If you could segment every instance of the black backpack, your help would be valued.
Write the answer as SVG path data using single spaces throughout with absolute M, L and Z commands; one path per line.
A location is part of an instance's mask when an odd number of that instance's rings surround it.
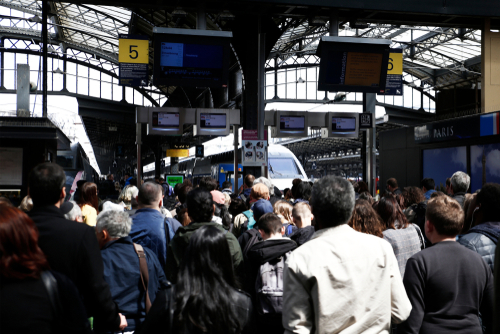
M 242 251 L 244 259 L 246 259 L 246 256 L 249 249 L 255 244 L 261 241 L 262 239 L 260 232 L 257 229 L 253 228 L 251 229 L 246 231 L 243 233 L 248 233 L 250 236 L 250 238 L 245 245 Z

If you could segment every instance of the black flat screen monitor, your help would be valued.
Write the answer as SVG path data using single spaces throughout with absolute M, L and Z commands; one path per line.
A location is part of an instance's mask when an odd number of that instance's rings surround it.
M 152 112 L 152 122 L 153 128 L 164 129 L 171 129 L 175 128 L 175 129 L 179 128 L 180 122 L 179 117 L 179 113 L 156 112 Z
M 334 118 L 332 116 L 332 120 L 331 129 L 333 133 L 340 132 L 352 132 L 356 131 L 356 118 L 354 117 L 346 117 L 338 118 L 340 117 Z
M 304 131 L 305 127 L 305 116 L 289 116 L 283 115 L 281 116 L 280 117 L 280 131 L 300 131 L 300 132 Z
M 228 66 L 230 58 L 230 38 L 222 34 L 217 34 L 225 32 L 205 31 L 190 29 L 163 29 L 166 31 L 171 31 L 171 33 L 154 33 L 154 68 L 153 83 L 157 85 L 197 87 L 213 87 L 218 88 L 227 86 L 228 76 Z M 209 35 L 201 35 L 206 32 Z M 158 27 L 154 29 L 160 31 Z
M 200 128 L 211 129 L 225 129 L 227 120 L 226 121 L 227 116 L 228 115 L 224 114 L 204 113 L 200 113 Z
M 382 40 L 375 40 L 360 38 L 351 38 L 324 36 L 318 48 L 317 55 L 321 57 L 318 84 L 318 90 L 336 92 L 340 91 L 351 92 L 377 93 L 385 89 L 390 46 Z

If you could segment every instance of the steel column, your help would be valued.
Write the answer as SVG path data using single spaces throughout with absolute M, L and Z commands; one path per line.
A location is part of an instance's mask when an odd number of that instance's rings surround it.
M 42 114 L 43 118 L 48 116 L 47 104 L 48 80 L 47 76 L 48 56 L 47 50 L 48 44 L 47 46 L 48 40 L 48 29 L 47 25 L 48 15 L 49 6 L 47 1 L 42 1 L 42 56 L 43 60 L 42 85 Z
M 238 194 L 238 178 L 239 174 L 238 167 L 238 155 L 239 135 L 239 126 L 237 125 L 233 125 L 234 145 L 234 189 L 233 193 Z

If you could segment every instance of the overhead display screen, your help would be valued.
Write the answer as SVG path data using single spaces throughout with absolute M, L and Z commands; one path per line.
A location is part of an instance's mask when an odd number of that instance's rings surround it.
M 226 127 L 226 114 L 217 114 L 205 113 L 201 113 L 200 118 L 200 127 L 202 128 L 215 129 L 225 129 Z
M 345 117 L 343 118 L 332 118 L 332 132 L 347 132 L 356 131 L 356 118 L 352 117 Z
M 211 87 L 218 88 L 227 86 L 228 74 L 228 65 L 230 61 L 230 42 L 231 38 L 222 36 L 215 36 L 215 32 L 206 32 L 194 31 L 191 29 L 165 29 L 166 33 L 154 33 L 154 62 L 153 83 L 156 85 L 162 85 L 188 87 Z M 199 35 L 204 33 L 210 34 L 209 36 Z
M 318 90 L 336 92 L 340 91 L 351 92 L 356 92 L 377 93 L 384 89 L 386 85 L 387 69 L 390 50 L 389 45 L 373 43 L 364 39 L 347 38 L 343 39 L 338 37 L 331 41 L 327 38 L 326 40 L 322 40 L 318 49 L 318 54 L 321 58 L 320 65 L 320 71 L 318 81 Z M 346 39 L 349 42 L 340 42 Z
M 179 113 L 171 113 L 153 112 L 152 115 L 153 119 L 152 123 L 154 128 L 178 128 L 180 124 L 179 119 Z
M 305 116 L 280 116 L 280 130 L 283 131 L 303 131 L 305 127 Z

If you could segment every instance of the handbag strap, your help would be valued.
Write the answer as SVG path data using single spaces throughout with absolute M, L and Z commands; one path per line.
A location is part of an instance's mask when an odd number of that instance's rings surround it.
M 148 290 L 149 276 L 147 264 L 147 260 L 146 259 L 144 250 L 142 246 L 134 243 L 134 248 L 138 256 L 140 265 L 140 272 L 141 280 L 145 293 L 145 298 L 146 314 L 148 313 L 151 307 L 151 301 L 150 299 Z
M 419 237 L 421 246 L 421 250 L 425 249 L 425 243 L 421 229 L 417 226 L 419 225 L 413 224 L 416 229 L 417 233 Z
M 41 279 L 48 293 L 50 303 L 52 309 L 54 313 L 54 318 L 60 318 L 62 315 L 62 308 L 58 288 L 57 281 L 50 271 L 41 271 Z

